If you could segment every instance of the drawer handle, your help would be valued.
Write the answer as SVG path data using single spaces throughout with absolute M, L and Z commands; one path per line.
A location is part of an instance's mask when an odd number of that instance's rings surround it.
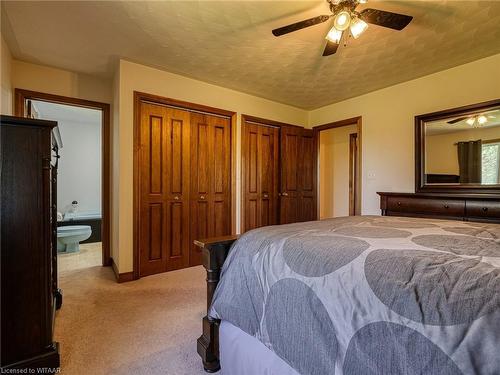
M 202 194 L 200 197 L 201 200 L 204 200 L 205 198 L 204 194 L 203 196 Z
M 174 196 L 175 201 L 176 200 L 179 200 L 179 196 Z
M 264 194 L 263 197 L 264 198 L 268 198 L 268 194 Z
M 483 207 L 482 210 L 483 212 L 487 212 L 488 211 L 488 207 Z
M 449 205 L 447 204 L 445 204 L 444 207 L 445 209 L 449 209 Z
M 402 204 L 402 203 L 398 201 L 397 204 L 399 206 L 403 205 Z

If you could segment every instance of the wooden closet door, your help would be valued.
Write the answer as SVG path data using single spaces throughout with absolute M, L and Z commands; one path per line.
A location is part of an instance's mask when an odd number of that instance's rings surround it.
M 302 129 L 299 153 L 300 157 L 299 174 L 300 197 L 299 210 L 299 216 L 298 221 L 310 221 L 317 220 L 317 144 L 316 137 L 312 129 Z
M 230 119 L 199 113 L 191 113 L 191 180 L 190 184 L 191 206 L 191 217 L 190 266 L 202 264 L 202 257 L 201 250 L 193 244 L 194 240 L 231 234 L 231 132 Z
M 185 111 L 152 104 L 142 103 L 141 108 L 139 167 L 140 171 L 139 214 L 139 232 L 140 276 L 183 268 L 189 266 L 189 152 L 190 114 Z
M 317 169 L 317 148 L 315 138 L 312 130 L 295 127 L 281 127 L 281 145 L 280 149 L 281 171 L 280 214 L 280 224 L 290 223 L 303 221 L 316 220 L 316 209 L 317 193 L 316 189 Z
M 277 224 L 278 222 L 278 217 L 279 159 L 278 153 L 279 147 L 279 128 L 269 126 L 250 123 L 243 123 L 243 142 L 242 147 L 244 176 L 243 187 L 244 215 L 244 226 L 243 230 L 247 231 L 258 227 Z
M 280 208 L 280 224 L 285 224 L 299 221 L 300 198 L 301 192 L 299 177 L 299 167 L 300 165 L 299 152 L 301 141 L 301 128 L 295 127 L 281 127 L 280 153 L 281 169 Z

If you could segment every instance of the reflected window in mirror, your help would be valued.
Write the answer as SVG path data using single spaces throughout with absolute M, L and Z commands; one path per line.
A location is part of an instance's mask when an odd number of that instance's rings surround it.
M 426 185 L 500 185 L 500 107 L 491 109 L 482 109 L 475 112 L 456 114 L 452 116 L 424 122 L 423 134 L 425 139 L 424 180 Z
M 483 144 L 482 147 L 482 184 L 500 184 L 500 141 L 497 140 L 492 142 Z

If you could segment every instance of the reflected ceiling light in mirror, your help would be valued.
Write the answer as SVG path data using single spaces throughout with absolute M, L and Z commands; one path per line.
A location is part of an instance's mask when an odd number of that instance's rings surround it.
M 473 117 L 468 119 L 467 118 L 466 123 L 469 124 L 471 126 L 473 126 L 475 123 L 475 118 Z

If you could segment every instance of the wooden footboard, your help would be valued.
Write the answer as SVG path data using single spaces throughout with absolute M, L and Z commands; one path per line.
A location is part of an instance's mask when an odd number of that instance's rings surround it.
M 208 318 L 208 310 L 211 306 L 213 295 L 219 281 L 221 268 L 224 262 L 227 257 L 232 244 L 240 237 L 236 235 L 226 236 L 194 241 L 195 245 L 202 249 L 203 257 L 203 264 L 207 273 L 207 314 L 202 321 L 202 334 L 197 341 L 197 350 L 202 359 L 205 371 L 210 372 L 215 372 L 220 369 L 219 356 L 219 320 Z

